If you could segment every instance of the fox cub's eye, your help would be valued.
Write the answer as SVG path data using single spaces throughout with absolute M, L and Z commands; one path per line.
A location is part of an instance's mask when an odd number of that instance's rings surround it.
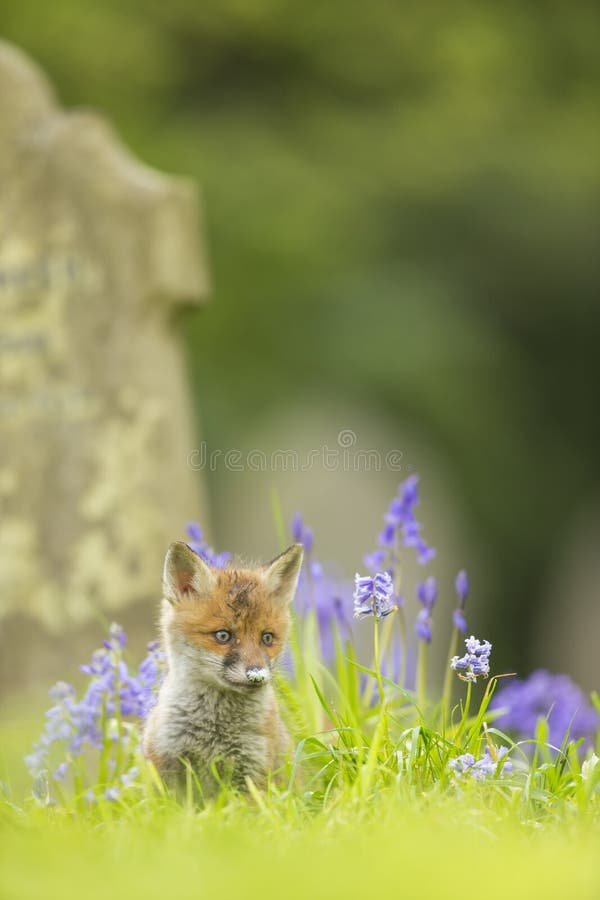
M 230 631 L 223 629 L 215 632 L 214 636 L 217 641 L 222 644 L 229 642 L 232 636 Z
M 264 632 L 262 636 L 262 641 L 265 645 L 269 646 L 273 644 L 274 638 L 274 634 L 271 632 Z

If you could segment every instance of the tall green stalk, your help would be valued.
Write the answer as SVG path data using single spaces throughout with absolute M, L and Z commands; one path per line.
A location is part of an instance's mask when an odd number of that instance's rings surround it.
M 406 620 L 403 607 L 397 606 L 397 613 L 399 621 L 400 641 L 400 652 L 401 654 L 400 663 L 399 684 L 400 688 L 405 689 L 407 662 L 407 633 Z M 397 545 L 398 537 L 396 533 L 395 543 L 390 552 L 390 556 L 394 574 L 394 593 L 397 597 L 400 592 L 401 572 Z
M 383 684 L 380 667 L 379 627 L 379 619 L 374 615 L 374 663 L 378 686 L 380 704 L 383 705 L 384 699 L 384 693 Z
M 472 681 L 467 681 L 467 693 L 460 724 L 454 740 L 458 743 L 466 727 L 470 709 L 472 690 Z
M 419 646 L 417 669 L 417 704 L 422 711 L 426 700 L 426 677 L 428 644 L 424 641 L 420 641 Z
M 452 632 L 449 648 L 449 651 L 444 679 L 442 699 L 442 716 L 447 722 L 450 712 L 450 704 L 452 691 L 453 677 L 454 673 L 450 666 L 451 661 L 456 654 L 459 640 L 459 630 L 455 627 Z

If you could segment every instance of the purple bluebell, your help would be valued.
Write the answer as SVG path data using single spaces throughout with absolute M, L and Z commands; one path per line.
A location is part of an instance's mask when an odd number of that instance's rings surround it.
M 364 556 L 363 561 L 367 569 L 374 573 L 381 570 L 384 566 L 386 556 L 386 552 L 381 549 L 370 552 Z
M 457 673 L 462 680 L 476 683 L 478 677 L 488 677 L 490 669 L 489 662 L 492 647 L 491 643 L 485 640 L 481 642 L 473 636 L 468 637 L 470 638 L 465 639 L 466 653 L 463 657 L 454 656 L 451 661 L 450 665 Z
M 118 712 L 121 717 L 143 720 L 153 703 L 163 674 L 163 656 L 157 641 L 149 644 L 147 657 L 140 664 L 137 673 L 130 672 L 122 656 L 127 637 L 121 627 L 113 624 L 110 629 L 108 638 L 100 649 L 93 653 L 91 662 L 80 667 L 82 671 L 89 678 L 82 696 L 78 700 L 74 687 L 64 682 L 59 682 L 49 692 L 54 704 L 47 712 L 44 731 L 32 751 L 24 761 L 34 776 L 48 768 L 48 761 L 56 746 L 71 757 L 82 755 L 85 749 L 100 750 L 105 747 L 105 722 Z M 54 780 L 59 780 L 66 775 L 67 762 L 63 760 L 54 771 Z
M 431 643 L 432 637 L 432 627 L 433 623 L 431 614 L 436 602 L 438 591 L 436 579 L 430 575 L 425 581 L 418 584 L 416 590 L 417 598 L 422 607 L 417 616 L 415 627 L 416 634 L 420 640 L 427 644 Z
M 319 561 L 311 558 L 308 562 L 308 569 L 313 580 L 317 580 L 323 577 L 324 572 L 323 567 Z
M 114 802 L 118 800 L 121 794 L 120 788 L 116 785 L 112 785 L 107 787 L 104 793 L 104 798 L 110 801 Z
M 417 554 L 417 560 L 418 564 L 424 566 L 428 564 L 436 557 L 437 553 L 436 549 L 428 545 L 421 539 L 419 539 L 416 544 Z
M 463 568 L 457 575 L 455 581 L 455 587 L 458 599 L 458 606 L 453 613 L 453 624 L 457 630 L 464 634 L 467 632 L 468 626 L 464 611 L 465 603 L 469 593 L 469 580 L 466 572 Z
M 420 532 L 422 527 L 420 523 L 413 519 L 411 519 L 404 522 L 402 525 L 401 533 L 404 546 L 409 547 L 417 547 L 421 541 Z
M 428 644 L 432 642 L 432 619 L 429 608 L 423 607 L 418 613 L 415 625 L 415 629 L 418 639 Z
M 164 676 L 165 662 L 164 654 L 159 641 L 154 640 L 147 645 L 147 654 L 138 667 L 137 677 L 140 687 L 140 697 L 141 717 L 144 721 L 156 702 L 160 685 Z
M 302 618 L 314 613 L 318 628 L 321 653 L 323 660 L 327 663 L 332 663 L 335 658 L 336 641 L 339 640 L 343 646 L 351 636 L 351 620 L 349 599 L 350 589 L 348 582 L 334 577 L 325 572 L 320 562 L 313 556 L 314 544 L 313 531 L 306 524 L 298 512 L 292 519 L 291 532 L 294 540 L 304 545 L 305 554 L 296 592 L 295 607 Z M 287 654 L 285 660 L 285 665 L 289 672 L 292 668 L 291 657 Z
M 382 547 L 393 547 L 395 542 L 396 532 L 394 525 L 387 523 L 380 533 L 377 540 L 378 544 Z
M 68 763 L 63 761 L 55 770 L 52 774 L 52 778 L 56 781 L 63 782 L 65 781 L 68 773 L 69 768 Z
M 398 497 L 394 497 L 390 503 L 384 517 L 385 522 L 395 528 L 402 526 L 406 520 L 406 516 L 407 512 L 406 507 L 402 500 Z
M 384 516 L 384 527 L 378 536 L 377 541 L 380 549 L 368 554 L 365 558 L 365 564 L 372 572 L 379 571 L 383 568 L 387 556 L 392 557 L 394 548 L 400 543 L 407 547 L 415 548 L 417 555 L 417 561 L 419 565 L 426 565 L 435 557 L 436 551 L 426 543 L 421 534 L 422 526 L 415 518 L 414 511 L 419 502 L 418 489 L 418 476 L 412 475 L 399 485 L 397 496 L 392 499 Z
M 429 576 L 425 581 L 418 584 L 416 591 L 419 602 L 428 610 L 432 610 L 436 602 L 438 593 L 437 583 L 434 576 Z
M 343 598 L 332 592 L 337 585 L 332 585 L 329 591 L 321 594 L 317 601 L 316 611 L 322 659 L 328 664 L 335 660 L 336 636 L 343 646 L 349 639 L 351 635 L 351 619 L 348 613 L 348 604 L 344 602 Z
M 110 626 L 109 631 L 109 639 L 103 640 L 102 643 L 102 647 L 108 650 L 122 650 L 126 646 L 127 640 L 127 636 L 123 628 L 118 624 L 113 622 Z
M 468 624 L 466 618 L 462 609 L 458 608 L 453 612 L 453 623 L 456 629 L 462 633 L 465 634 L 468 628 Z
M 463 568 L 457 575 L 455 581 L 455 587 L 461 608 L 463 608 L 469 593 L 469 580 L 466 572 Z
M 536 670 L 526 680 L 516 679 L 500 687 L 493 698 L 489 708 L 506 710 L 495 722 L 498 728 L 512 734 L 519 739 L 534 738 L 539 718 L 547 718 L 550 744 L 559 748 L 568 731 L 570 741 L 576 741 L 582 738 L 588 741 L 592 741 L 600 726 L 600 718 L 590 703 L 585 693 L 566 675 L 553 674 L 545 670 Z
M 139 767 L 133 765 L 128 771 L 121 775 L 121 782 L 124 787 L 128 787 L 132 785 L 139 776 Z
M 192 551 L 202 558 L 206 562 L 214 568 L 225 568 L 231 559 L 231 554 L 226 551 L 219 553 L 214 550 L 206 541 L 204 537 L 203 532 L 199 524 L 195 522 L 189 522 L 186 527 L 186 531 L 190 539 L 188 545 Z
M 390 614 L 397 608 L 393 601 L 393 582 L 389 572 L 379 572 L 374 577 L 355 575 L 354 610 L 354 616 L 359 619 L 372 614 L 377 620 Z
M 407 509 L 411 510 L 419 504 L 418 487 L 419 475 L 413 474 L 406 479 L 399 487 L 399 495 L 402 502 Z
M 482 781 L 495 775 L 498 771 L 499 764 L 504 758 L 508 752 L 508 747 L 503 746 L 495 749 L 495 758 L 487 746 L 483 754 L 478 760 L 472 753 L 466 753 L 448 761 L 448 766 L 460 780 L 470 777 L 477 781 Z M 500 771 L 501 777 L 512 772 L 512 762 L 508 758 L 502 765 Z
M 302 515 L 296 512 L 292 518 L 291 527 L 292 535 L 295 542 L 303 544 L 305 553 L 310 554 L 314 545 L 314 535 L 312 529 L 305 525 Z
M 198 544 L 202 544 L 204 541 L 203 531 L 200 525 L 197 522 L 191 521 L 186 525 L 186 531 L 191 540 Z

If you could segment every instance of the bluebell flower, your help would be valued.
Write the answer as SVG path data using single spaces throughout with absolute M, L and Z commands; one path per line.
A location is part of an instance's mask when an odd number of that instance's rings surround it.
M 118 624 L 113 622 L 110 626 L 109 631 L 109 640 L 102 640 L 102 645 L 105 649 L 112 650 L 122 650 L 125 646 L 127 642 L 127 636 L 123 628 Z
M 363 561 L 367 569 L 374 573 L 381 570 L 385 564 L 386 552 L 382 549 L 378 549 L 365 555 Z
M 74 687 L 70 684 L 61 681 L 56 683 L 49 691 L 49 696 L 55 703 L 59 703 L 64 700 L 73 699 L 76 693 Z
M 311 558 L 308 562 L 308 569 L 313 580 L 317 580 L 322 578 L 324 573 L 322 565 L 319 561 Z
M 406 479 L 399 487 L 399 495 L 402 502 L 407 510 L 411 510 L 419 504 L 418 487 L 418 483 L 419 479 L 418 475 L 414 474 Z
M 585 693 L 566 675 L 556 675 L 544 670 L 536 670 L 525 680 L 516 679 L 501 687 L 495 694 L 490 705 L 490 709 L 502 709 L 506 711 L 494 722 L 501 730 L 509 732 L 519 739 L 533 738 L 539 718 L 547 718 L 550 744 L 559 747 L 568 731 L 570 740 L 576 741 L 582 738 L 588 741 L 592 741 L 600 725 L 600 718 L 590 703 Z
M 320 592 L 316 605 L 316 613 L 319 630 L 320 649 L 323 660 L 328 664 L 335 660 L 336 634 L 343 646 L 349 639 L 351 635 L 351 619 L 348 613 L 348 604 L 340 597 L 331 592 L 336 586 L 332 585 L 328 593 Z
M 455 670 L 461 679 L 467 681 L 475 683 L 480 676 L 487 678 L 490 670 L 489 662 L 492 646 L 490 642 L 486 641 L 481 642 L 473 636 L 468 637 L 470 638 L 465 639 L 466 653 L 463 657 L 454 656 L 451 661 L 450 665 L 453 670 Z
M 409 547 L 417 547 L 421 540 L 420 532 L 422 527 L 420 523 L 413 519 L 410 519 L 403 522 L 401 530 L 401 533 L 404 546 Z
M 392 555 L 391 551 L 400 542 L 406 547 L 413 547 L 417 553 L 417 561 L 419 565 L 426 565 L 435 557 L 436 551 L 426 543 L 421 534 L 422 526 L 415 518 L 414 509 L 419 504 L 418 487 L 418 476 L 412 475 L 399 485 L 397 496 L 392 499 L 384 516 L 384 527 L 377 539 L 379 547 L 383 548 L 383 552 L 377 550 L 365 557 L 365 565 L 373 572 L 382 570 L 387 555 Z
M 431 643 L 432 637 L 432 620 L 429 608 L 424 607 L 424 608 L 420 610 L 417 616 L 415 627 L 416 634 L 420 640 L 428 644 Z
M 215 568 L 225 568 L 231 559 L 231 554 L 226 551 L 219 553 L 214 550 L 206 541 L 201 528 L 197 522 L 189 522 L 186 527 L 186 531 L 190 539 L 188 545 L 192 551 L 202 558 L 207 563 Z
M 495 759 L 488 746 L 479 760 L 471 753 L 466 753 L 448 761 L 448 766 L 460 780 L 470 777 L 477 781 L 482 781 L 495 775 L 498 771 L 498 767 L 508 752 L 508 747 L 500 747 L 495 750 Z M 512 761 L 507 759 L 502 765 L 500 772 L 501 777 L 512 772 Z
M 466 571 L 463 568 L 457 575 L 455 581 L 455 587 L 458 599 L 458 606 L 453 613 L 453 624 L 457 630 L 464 634 L 467 632 L 468 626 L 464 611 L 465 603 L 469 593 L 469 583 Z
M 431 614 L 437 599 L 438 592 L 436 579 L 430 575 L 425 581 L 418 584 L 416 590 L 417 598 L 423 607 L 418 613 L 415 625 L 415 630 L 417 635 L 420 640 L 427 644 L 431 643 L 432 637 L 432 618 Z
M 325 572 L 322 565 L 313 555 L 314 545 L 314 537 L 312 529 L 307 526 L 300 514 L 296 513 L 292 519 L 291 526 L 292 537 L 295 541 L 303 544 L 305 551 L 304 559 L 295 596 L 295 606 L 301 617 L 314 613 L 318 628 L 321 653 L 323 660 L 327 663 L 334 662 L 337 638 L 343 646 L 351 636 L 350 590 L 348 582 L 333 578 Z M 292 667 L 291 657 L 287 653 L 285 663 L 288 670 Z
M 390 503 L 387 511 L 383 519 L 390 525 L 397 529 L 405 523 L 407 515 L 407 508 L 403 501 L 398 497 L 394 497 Z
M 107 787 L 104 793 L 104 798 L 108 800 L 113 802 L 118 800 L 121 794 L 120 788 L 116 785 L 112 785 Z
M 461 608 L 463 608 L 469 593 L 469 580 L 466 572 L 463 568 L 457 575 L 455 581 L 455 587 Z
M 418 584 L 416 591 L 419 602 L 428 610 L 432 610 L 436 602 L 438 593 L 437 583 L 434 576 L 429 576 L 425 581 Z
M 379 545 L 383 547 L 393 547 L 395 542 L 395 537 L 396 531 L 394 525 L 387 523 L 380 533 L 377 540 Z
M 61 762 L 52 774 L 52 778 L 56 781 L 63 782 L 65 781 L 68 773 L 69 767 L 67 762 Z
M 417 560 L 418 564 L 424 566 L 430 563 L 437 555 L 435 548 L 428 546 L 423 540 L 419 539 L 416 544 L 417 554 Z
M 292 536 L 295 542 L 303 544 L 305 553 L 309 554 L 312 550 L 314 545 L 314 537 L 312 529 L 305 525 L 302 515 L 296 512 L 292 518 L 291 527 Z
M 48 760 L 58 746 L 71 757 L 80 756 L 86 749 L 101 750 L 105 747 L 104 727 L 107 717 L 114 717 L 118 711 L 121 717 L 143 720 L 155 701 L 157 690 L 163 675 L 163 655 L 157 642 L 150 643 L 147 655 L 136 672 L 130 672 L 122 654 L 127 638 L 121 626 L 111 625 L 108 639 L 94 652 L 90 663 L 81 666 L 81 671 L 89 677 L 82 698 L 77 699 L 75 688 L 64 682 L 59 682 L 49 691 L 54 704 L 47 712 L 44 730 L 25 762 L 34 777 L 49 767 Z M 63 760 L 53 772 L 54 780 L 63 780 L 68 770 L 67 762 Z M 128 742 L 130 732 L 121 735 L 124 742 Z M 129 749 L 136 750 L 135 743 Z
M 129 787 L 137 778 L 139 774 L 139 768 L 136 766 L 132 766 L 128 771 L 121 775 L 121 782 L 124 787 Z
M 397 608 L 393 601 L 393 583 L 389 572 L 376 573 L 375 577 L 355 575 L 354 610 L 354 617 L 361 618 L 372 614 L 377 620 L 390 614 Z
M 194 521 L 190 521 L 186 526 L 186 531 L 191 540 L 198 544 L 202 544 L 204 541 L 203 531 L 200 525 Z
M 466 618 L 462 609 L 458 608 L 453 612 L 453 623 L 455 627 L 459 631 L 464 634 L 466 633 L 468 628 L 468 624 Z

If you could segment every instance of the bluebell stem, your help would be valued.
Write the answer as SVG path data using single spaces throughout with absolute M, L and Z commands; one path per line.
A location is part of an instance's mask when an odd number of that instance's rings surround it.
M 390 572 L 377 573 L 374 577 L 355 575 L 354 614 L 356 618 L 363 618 L 370 615 L 374 616 L 374 654 L 375 668 L 378 685 L 380 702 L 383 703 L 384 698 L 383 683 L 381 673 L 379 639 L 379 621 L 387 616 L 398 608 L 394 601 L 393 591 L 394 587 Z
M 464 608 L 469 591 L 469 582 L 467 572 L 463 569 L 458 572 L 455 581 L 455 588 L 458 599 L 458 605 L 452 616 L 453 625 L 448 656 L 448 667 L 445 674 L 442 697 L 442 711 L 444 715 L 448 715 L 452 690 L 451 664 L 457 650 L 459 635 L 467 633 L 468 625 L 464 612 Z
M 384 526 L 378 537 L 379 547 L 364 557 L 365 566 L 372 572 L 388 571 L 394 581 L 394 591 L 400 592 L 400 578 L 398 553 L 399 547 L 413 548 L 416 552 L 418 565 L 425 565 L 435 557 L 436 551 L 425 542 L 422 535 L 422 526 L 415 516 L 415 509 L 419 504 L 418 483 L 418 475 L 411 475 L 399 485 L 397 495 L 392 499 L 384 516 Z M 402 661 L 400 677 L 400 685 L 404 686 L 406 675 L 407 643 L 407 634 L 406 621 L 400 603 L 395 604 L 400 610 L 398 619 L 402 649 L 401 653 Z M 421 616 L 417 625 L 418 633 L 422 640 L 427 640 L 431 629 L 431 621 L 422 621 L 425 617 Z
M 417 586 L 417 597 L 422 607 L 418 614 L 415 629 L 420 642 L 419 647 L 417 667 L 417 701 L 421 707 L 424 703 L 426 698 L 426 665 L 427 647 L 432 641 L 432 611 L 436 603 L 438 591 L 436 579 L 430 575 L 424 582 L 420 582 Z

